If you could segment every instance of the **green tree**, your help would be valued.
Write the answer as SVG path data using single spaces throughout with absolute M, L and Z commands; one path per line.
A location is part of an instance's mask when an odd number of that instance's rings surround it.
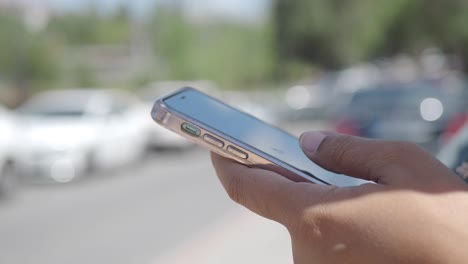
M 92 87 L 96 86 L 97 83 L 95 78 L 94 73 L 91 68 L 87 65 L 83 64 L 79 64 L 74 68 L 73 75 L 74 83 L 79 87 Z
M 131 27 L 130 12 L 127 6 L 122 5 L 115 13 L 107 15 L 100 14 L 95 8 L 89 8 L 87 12 L 81 13 L 68 13 L 64 15 L 54 17 L 49 24 L 48 29 L 48 33 L 68 45 L 76 46 L 85 45 L 110 44 L 116 44 L 129 43 L 131 36 Z
M 180 79 L 208 79 L 216 81 L 221 87 L 236 88 L 247 88 L 251 86 L 271 79 L 275 59 L 273 47 L 272 29 L 269 23 L 254 25 L 248 25 L 220 20 L 216 20 L 205 22 L 192 22 L 177 8 L 173 6 L 159 6 L 150 25 L 150 29 L 157 57 L 164 70 L 159 74 L 159 78 Z
M 48 34 L 53 35 L 58 39 L 69 45 L 75 45 L 92 44 L 97 43 L 98 39 L 97 26 L 99 23 L 99 17 L 97 11 L 93 11 L 88 13 L 78 14 L 71 13 L 69 14 L 54 17 L 50 22 L 48 28 Z
M 468 23 L 468 2 L 464 0 L 448 0 L 444 1 L 430 0 L 347 0 L 275 0 L 273 10 L 276 32 L 276 42 L 280 58 L 284 65 L 297 60 L 319 65 L 329 68 L 339 68 L 362 60 L 366 60 L 381 56 L 393 55 L 400 52 L 417 53 L 426 47 L 437 46 L 448 52 L 455 52 L 467 59 L 467 51 L 468 27 L 464 26 Z
M 53 82 L 56 78 L 57 66 L 56 55 L 53 50 L 41 32 L 37 33 L 31 32 L 27 30 L 21 20 L 16 16 L 1 12 L 0 17 L 0 78 L 7 82 L 13 83 L 16 88 L 23 89 L 27 89 L 34 85 L 40 85 L 46 83 Z
M 192 63 L 188 60 L 189 54 L 196 40 L 195 31 L 191 24 L 185 20 L 180 10 L 173 8 L 157 8 L 149 27 L 151 33 L 156 55 L 162 60 L 167 72 L 166 74 L 168 78 L 179 79 L 185 79 L 196 78 L 194 71 L 191 66 Z
M 415 53 L 427 47 L 434 46 L 441 48 L 446 52 L 458 55 L 462 58 L 466 66 L 468 66 L 468 2 L 463 0 L 430 1 L 418 0 L 411 1 L 407 0 L 404 7 L 400 11 L 398 15 L 386 29 L 385 41 L 376 51 L 377 54 L 389 55 L 398 52 L 404 52 Z

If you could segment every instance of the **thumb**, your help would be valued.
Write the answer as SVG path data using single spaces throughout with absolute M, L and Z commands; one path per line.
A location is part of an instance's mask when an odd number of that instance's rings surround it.
M 338 173 L 376 182 L 376 183 L 406 186 L 411 183 L 421 182 L 423 176 L 427 182 L 428 173 L 422 173 L 421 168 L 433 168 L 445 170 L 444 166 L 438 166 L 439 162 L 427 152 L 414 144 L 402 142 L 394 142 L 379 140 L 374 140 L 357 137 L 326 132 L 305 132 L 300 139 L 301 146 L 305 154 L 314 162 L 325 169 Z

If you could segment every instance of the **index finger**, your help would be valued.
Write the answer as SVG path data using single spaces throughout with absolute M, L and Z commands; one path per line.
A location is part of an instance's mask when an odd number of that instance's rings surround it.
M 287 226 L 290 221 L 295 221 L 302 215 L 304 208 L 310 206 L 310 201 L 317 197 L 323 196 L 322 194 L 336 187 L 323 185 L 317 185 L 309 183 L 299 183 L 292 181 L 281 175 L 271 171 L 255 168 L 250 168 L 212 153 L 212 161 L 218 176 L 223 186 L 232 200 L 244 206 L 250 210 L 260 215 L 283 224 Z

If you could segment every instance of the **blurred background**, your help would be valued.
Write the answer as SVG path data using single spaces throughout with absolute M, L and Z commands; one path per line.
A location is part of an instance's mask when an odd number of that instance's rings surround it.
M 292 263 L 288 234 L 282 227 L 252 214 L 229 200 L 214 175 L 207 152 L 154 124 L 148 114 L 156 98 L 180 87 L 190 85 L 206 91 L 256 116 L 298 135 L 303 131 L 319 129 L 373 138 L 410 141 L 419 144 L 433 153 L 461 177 L 468 177 L 468 4 L 465 0 L 348 0 L 93 0 L 0 0 L 0 263 L 36 263 Z

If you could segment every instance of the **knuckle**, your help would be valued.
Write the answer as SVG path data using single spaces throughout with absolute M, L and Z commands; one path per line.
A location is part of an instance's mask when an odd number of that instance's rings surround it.
M 337 187 L 332 187 L 327 191 L 322 194 L 317 200 L 317 204 L 315 206 L 307 208 L 303 211 L 296 224 L 291 227 L 293 230 L 289 232 L 295 233 L 295 236 L 304 238 L 305 239 L 319 240 L 323 238 L 327 235 L 327 226 L 333 225 L 334 218 L 331 208 L 327 205 L 327 201 L 329 201 L 335 197 L 338 189 Z
M 303 239 L 312 240 L 316 241 L 321 240 L 326 236 L 326 225 L 330 225 L 332 218 L 329 211 L 326 206 L 319 205 L 312 208 L 307 209 L 303 214 L 299 220 L 293 232 L 295 236 Z

